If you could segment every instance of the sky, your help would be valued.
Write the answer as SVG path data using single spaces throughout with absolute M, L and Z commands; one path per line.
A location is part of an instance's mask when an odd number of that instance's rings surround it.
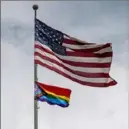
M 128 129 L 128 81 L 129 61 L 128 57 L 129 51 L 129 39 L 128 20 L 129 2 L 125 1 L 114 1 L 110 2 L 106 1 L 90 1 L 75 1 L 71 2 L 65 1 L 61 2 L 57 1 L 44 1 L 40 2 L 34 1 L 23 1 L 19 2 L 13 1 L 2 1 L 1 4 L 1 114 L 2 112 L 1 119 L 2 129 L 23 129 L 34 128 L 33 94 L 34 66 L 34 59 L 33 55 L 34 47 L 34 12 L 32 8 L 32 4 L 38 4 L 39 8 L 37 14 L 37 18 L 51 26 L 74 37 L 90 42 L 101 43 L 111 42 L 113 46 L 113 59 L 110 74 L 118 83 L 117 86 L 105 88 L 95 88 L 81 85 L 71 81 L 45 68 L 38 66 L 38 81 L 45 83 L 55 85 L 62 87 L 70 88 L 72 91 L 70 102 L 70 106 L 67 108 L 62 108 L 58 106 L 52 106 L 45 103 L 39 103 L 38 120 L 39 129 L 45 128 L 46 129 L 112 129 Z

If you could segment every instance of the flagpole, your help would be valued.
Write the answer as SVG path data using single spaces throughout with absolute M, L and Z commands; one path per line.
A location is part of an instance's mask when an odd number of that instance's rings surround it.
M 38 104 L 37 100 L 34 99 L 34 129 L 38 129 Z M 34 43 L 35 41 L 35 27 L 36 29 L 35 22 L 37 14 L 37 12 L 36 12 L 38 9 L 38 5 L 33 5 L 34 15 Z M 35 82 L 38 80 L 37 75 L 37 63 L 36 65 L 34 61 L 34 85 L 35 87 Z

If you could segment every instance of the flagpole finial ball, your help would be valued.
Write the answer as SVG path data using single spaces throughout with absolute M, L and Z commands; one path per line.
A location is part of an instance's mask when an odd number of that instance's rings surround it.
M 33 9 L 36 10 L 38 9 L 38 5 L 33 5 Z

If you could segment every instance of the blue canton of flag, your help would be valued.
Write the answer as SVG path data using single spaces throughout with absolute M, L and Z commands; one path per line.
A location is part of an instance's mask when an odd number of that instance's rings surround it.
M 37 19 L 36 18 L 35 24 L 36 22 L 35 35 L 35 40 L 38 41 L 43 44 L 46 45 L 54 52 L 61 55 L 66 55 L 66 48 L 62 46 L 63 41 L 64 37 L 63 39 L 63 33 L 48 26 L 44 23 Z

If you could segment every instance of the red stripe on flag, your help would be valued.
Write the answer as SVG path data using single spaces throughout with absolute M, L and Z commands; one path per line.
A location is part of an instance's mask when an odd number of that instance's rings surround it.
M 108 43 L 101 46 L 96 47 L 98 46 L 94 47 L 96 48 L 90 48 L 82 49 L 79 47 L 76 49 L 73 47 L 77 45 L 71 45 L 70 47 L 66 47 L 66 46 L 64 47 L 71 49 L 71 50 L 75 50 L 77 52 L 88 52 L 93 53 L 91 52 L 96 52 L 105 48 L 111 47 L 111 43 Z M 86 46 L 84 45 L 78 45 L 82 47 L 82 46 Z M 88 46 L 90 46 L 89 44 Z
M 109 76 L 109 74 L 107 73 L 89 73 L 78 71 L 73 70 L 69 68 L 64 65 L 53 59 L 43 55 L 37 52 L 35 52 L 35 56 L 39 56 L 40 57 L 44 60 L 46 60 L 58 65 L 59 66 L 63 68 L 65 69 L 63 70 L 68 70 L 68 71 L 77 75 L 79 75 L 83 77 L 92 78 L 90 77 L 95 78 L 102 78 L 100 77 L 104 78 L 108 78 Z
M 70 79 L 75 82 L 80 83 L 80 84 L 94 87 L 105 87 L 112 86 L 117 84 L 118 83 L 114 80 L 108 83 L 94 83 L 81 81 L 75 78 L 74 78 L 63 72 L 58 69 L 45 64 L 45 63 L 42 62 L 38 60 L 35 60 L 35 64 L 38 64 L 51 70 L 56 72 L 56 73 L 60 74 L 65 77 Z
M 71 90 L 66 88 L 61 88 L 63 87 L 56 86 L 45 84 L 38 82 L 35 83 L 41 88 L 41 89 L 46 90 L 50 92 L 55 93 L 57 95 L 65 96 L 69 98 L 70 98 Z
M 100 53 L 102 54 L 98 53 L 84 52 L 68 51 L 66 49 L 67 55 L 67 56 L 71 56 L 80 57 L 94 57 L 101 58 L 108 57 L 112 57 L 112 52 L 110 52 Z M 52 54 L 54 53 L 52 52 L 40 45 L 36 44 L 35 47 L 36 48 L 37 48 L 44 51 L 49 53 Z
M 63 60 L 57 56 L 52 52 L 40 45 L 37 45 L 36 43 L 35 48 L 37 48 L 42 51 L 50 54 L 55 56 L 56 57 L 64 63 L 75 66 L 88 67 L 89 67 L 93 68 L 91 67 L 96 68 L 106 68 L 110 67 L 110 64 L 112 63 L 91 63 L 83 62 L 79 63 L 81 62 L 76 62 L 65 60 Z M 112 53 L 111 54 L 112 56 Z

